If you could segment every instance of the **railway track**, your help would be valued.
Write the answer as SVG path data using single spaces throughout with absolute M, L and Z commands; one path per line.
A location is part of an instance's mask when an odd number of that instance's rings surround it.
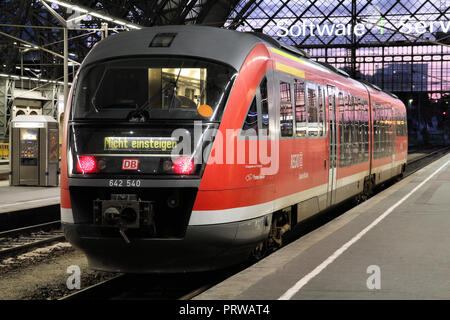
M 141 299 L 148 300 L 189 300 L 239 271 L 234 267 L 222 271 L 219 276 L 217 272 L 210 272 L 183 274 L 160 274 L 146 275 L 120 274 L 112 278 L 83 289 L 61 298 L 60 300 L 131 300 Z
M 423 155 L 413 159 L 407 162 L 407 165 L 404 177 L 408 176 L 419 170 L 425 166 L 438 159 L 449 152 L 450 150 L 450 146 L 446 146 L 448 147 L 444 147 L 434 150 L 433 150 Z
M 179 274 L 167 275 L 163 274 L 155 275 L 132 275 L 122 274 L 110 279 L 78 291 L 60 299 L 65 300 L 125 299 L 168 300 L 189 300 L 207 290 L 216 284 L 237 273 L 250 266 L 250 262 L 218 272 L 191 274 Z M 354 207 L 355 203 L 347 202 L 331 212 L 322 213 L 310 219 L 307 223 L 301 224 L 292 237 L 286 239 L 286 244 L 299 238 L 332 220 Z M 435 150 L 409 161 L 404 177 L 408 176 L 441 157 L 450 151 L 450 147 L 446 147 Z M 375 194 L 395 183 L 391 182 L 379 190 L 375 191 Z
M 65 240 L 61 227 L 60 221 L 55 221 L 51 222 L 40 224 L 16 229 L 0 232 L 0 258 L 17 254 L 28 251 L 32 249 L 41 247 L 48 244 Z

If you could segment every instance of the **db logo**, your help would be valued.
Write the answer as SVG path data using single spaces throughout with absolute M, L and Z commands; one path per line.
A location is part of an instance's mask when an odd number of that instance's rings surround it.
M 138 159 L 123 159 L 122 164 L 122 170 L 136 170 L 138 169 L 139 161 Z

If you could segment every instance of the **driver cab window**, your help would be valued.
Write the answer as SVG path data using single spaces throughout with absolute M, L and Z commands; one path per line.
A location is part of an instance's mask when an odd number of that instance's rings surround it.
M 256 95 L 253 99 L 249 109 L 242 128 L 242 132 L 240 132 L 244 135 L 249 136 L 257 135 L 258 131 L 258 116 L 256 100 Z
M 250 136 L 255 137 L 259 134 L 263 136 L 269 136 L 269 110 L 267 81 L 267 77 L 263 77 L 259 86 L 257 89 L 250 105 L 241 130 L 241 136 Z
M 149 68 L 148 72 L 149 84 L 149 107 L 166 109 L 170 106 L 177 108 L 185 108 L 194 109 L 198 106 L 204 104 L 206 100 L 206 93 L 205 86 L 207 73 L 205 68 Z

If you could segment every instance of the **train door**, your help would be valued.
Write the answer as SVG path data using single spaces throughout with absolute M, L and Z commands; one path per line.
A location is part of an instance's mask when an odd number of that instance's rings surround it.
M 373 120 L 374 116 L 373 111 L 372 98 L 370 94 L 367 96 L 369 97 L 368 102 L 368 130 L 369 148 L 368 152 L 370 153 L 368 154 L 369 160 L 369 175 L 371 176 L 373 172 L 372 165 L 373 167 L 373 152 L 374 148 L 373 146 L 374 142 L 373 138 L 374 130 L 374 125 Z
M 393 140 L 392 143 L 392 150 L 391 148 L 392 156 L 392 166 L 393 170 L 394 170 L 396 150 L 396 132 L 397 124 L 396 119 L 397 121 L 397 115 L 396 111 L 394 107 L 391 107 L 391 115 L 392 125 L 391 127 Z
M 280 194 L 284 194 L 289 192 L 293 192 L 292 185 L 295 181 L 291 169 L 291 157 L 295 149 L 294 132 L 295 128 L 294 115 L 293 84 L 293 78 L 284 74 L 277 73 L 277 83 L 276 87 L 279 110 L 279 147 L 280 169 L 276 179 L 279 179 L 279 183 L 277 183 L 276 192 Z
M 327 196 L 327 206 L 331 206 L 336 196 L 337 165 L 337 123 L 336 110 L 335 87 L 328 84 L 327 88 L 328 106 L 329 112 L 328 110 L 329 142 L 329 164 Z
M 397 167 L 395 166 L 396 156 L 396 143 L 397 123 L 397 113 L 394 107 L 391 107 L 390 113 L 391 111 L 390 119 L 391 124 L 390 129 L 392 133 L 392 139 L 391 144 L 392 142 L 392 147 L 390 151 L 392 155 L 392 157 L 391 176 L 393 177 L 397 175 Z

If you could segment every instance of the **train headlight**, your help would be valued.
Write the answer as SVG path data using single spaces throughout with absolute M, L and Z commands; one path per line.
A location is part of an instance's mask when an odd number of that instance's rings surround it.
M 194 169 L 194 164 L 193 160 L 189 157 L 183 157 L 176 159 L 173 163 L 173 169 L 176 174 L 188 175 L 189 174 L 193 173 Z
M 97 166 L 100 171 L 105 169 L 106 167 L 106 161 L 104 159 L 101 159 L 98 161 L 98 165 Z
M 92 173 L 97 172 L 97 162 L 94 156 L 81 156 L 79 157 L 78 158 L 77 165 L 77 169 L 79 173 Z
M 171 160 L 164 160 L 162 165 L 163 169 L 163 171 L 167 173 L 171 173 L 173 169 L 173 164 Z

